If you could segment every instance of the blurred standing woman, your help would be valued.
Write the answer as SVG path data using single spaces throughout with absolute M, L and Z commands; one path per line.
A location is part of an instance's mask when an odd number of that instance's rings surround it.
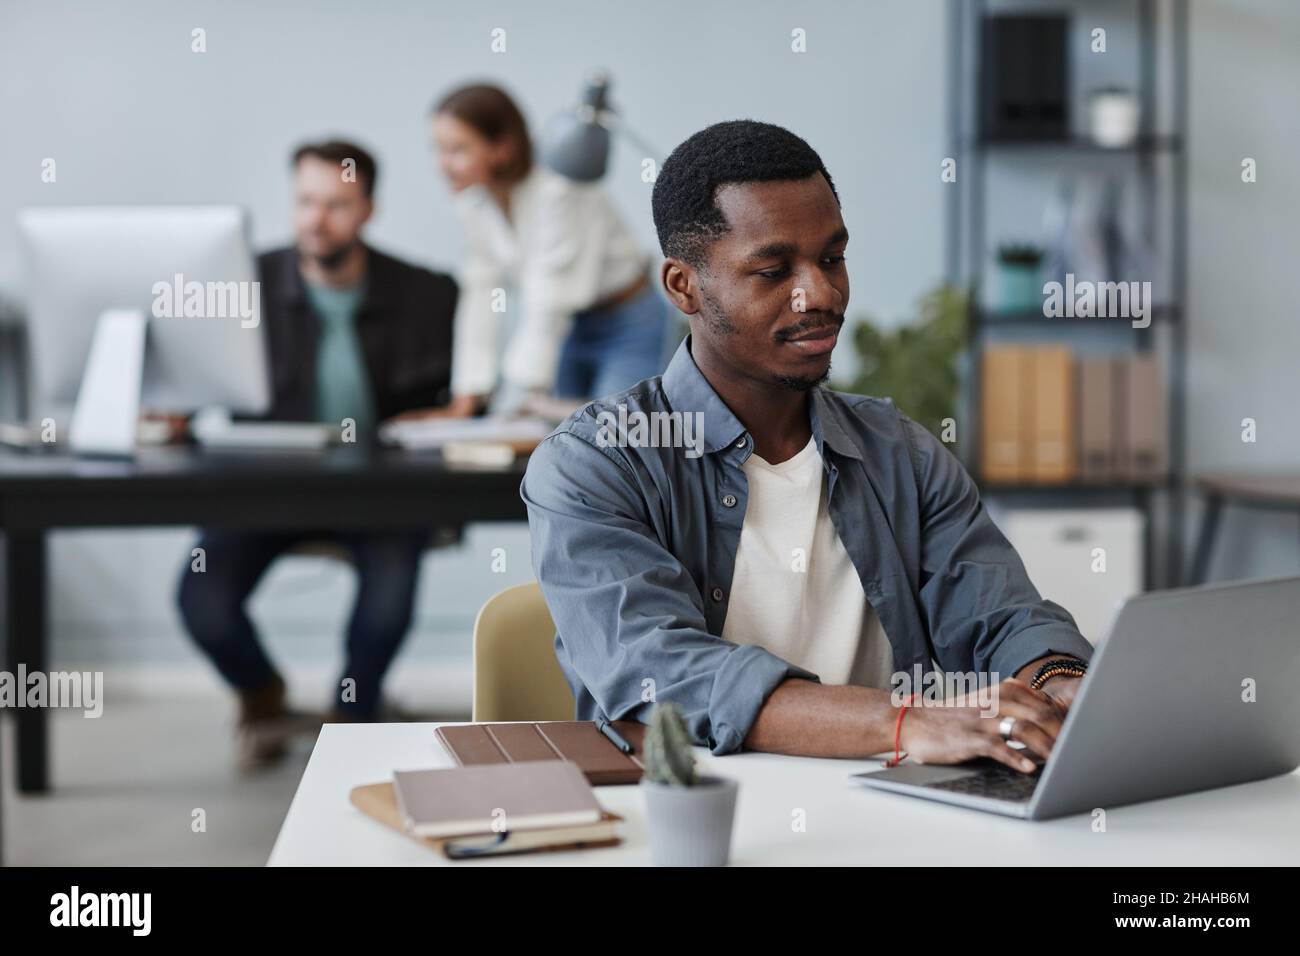
M 561 398 L 590 398 L 616 392 L 663 371 L 669 310 L 650 280 L 651 257 L 627 228 L 609 195 L 599 184 L 574 182 L 534 162 L 531 139 L 520 110 L 506 92 L 492 85 L 471 85 L 454 90 L 437 103 L 432 114 L 433 136 L 441 169 L 455 193 L 455 209 L 466 239 L 453 343 L 451 413 L 470 414 L 481 409 L 498 386 L 516 399 L 526 392 L 549 392 Z M 501 354 L 497 338 L 503 314 L 516 318 L 513 335 Z M 507 286 L 513 287 L 509 300 L 499 298 Z

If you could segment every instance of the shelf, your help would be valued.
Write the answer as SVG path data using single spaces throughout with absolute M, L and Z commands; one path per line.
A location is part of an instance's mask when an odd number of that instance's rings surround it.
M 1174 486 L 1171 478 L 1166 477 L 1152 481 L 1136 482 L 1088 483 L 1076 482 L 1065 484 L 1010 484 L 990 483 L 977 479 L 977 486 L 982 494 L 999 495 L 1027 494 L 1050 495 L 1082 495 L 1127 494 L 1166 490 Z
M 992 6 L 987 0 L 949 4 L 953 56 L 949 57 L 949 143 L 966 161 L 967 188 L 948 191 L 947 273 L 951 283 L 972 290 L 965 335 L 969 365 L 963 380 L 962 407 L 978 433 L 982 378 L 978 354 L 999 337 L 989 329 L 1006 328 L 1005 338 L 1072 342 L 1110 322 L 1115 329 L 1102 334 L 1107 343 L 1144 352 L 1159 349 L 1164 367 L 1163 393 L 1167 408 L 1169 476 L 1156 481 L 1046 484 L 1024 482 L 990 483 L 979 477 L 979 444 L 961 456 L 980 493 L 1005 505 L 1024 508 L 1133 506 L 1145 513 L 1144 555 L 1145 585 L 1177 586 L 1186 557 L 1182 549 L 1185 510 L 1186 330 L 1188 167 L 1188 24 L 1190 0 L 1173 0 L 1158 11 L 1146 0 L 1134 7 L 1136 15 L 1124 28 L 1136 47 L 1136 70 L 1131 85 L 1144 107 L 1169 107 L 1162 121 L 1154 109 L 1146 108 L 1136 141 L 1122 147 L 1102 147 L 1081 130 L 1054 136 L 1003 136 L 980 124 L 982 98 L 967 93 L 981 82 L 981 27 Z M 1036 169 L 1051 177 L 1101 173 L 1141 177 L 1143 222 L 1150 231 L 1157 261 L 1168 264 L 1171 285 L 1161 291 L 1170 302 L 1150 308 L 1150 325 L 1134 329 L 1131 317 L 1045 317 L 1037 294 L 1025 309 L 986 308 L 977 301 L 992 245 L 990 215 L 1003 209 L 991 203 L 991 169 L 1019 178 Z M 1020 221 L 1030 221 L 1023 213 L 1042 213 L 1025 205 L 1021 196 Z
M 1134 143 L 1125 146 L 1113 147 L 1102 146 L 1085 137 L 1076 136 L 1057 139 L 1035 138 L 977 138 L 969 142 L 969 148 L 976 150 L 1026 150 L 1069 151 L 1092 154 L 1116 154 L 1177 153 L 1182 150 L 1182 138 L 1171 134 L 1157 134 L 1138 137 Z
M 999 309 L 988 310 L 977 306 L 970 309 L 974 328 L 1002 325 L 1086 324 L 1113 323 L 1133 329 L 1132 319 L 1109 316 L 1069 317 L 1052 317 L 1044 315 L 1040 309 L 1003 310 Z M 1152 322 L 1174 322 L 1182 320 L 1182 308 L 1177 305 L 1156 306 L 1151 315 Z

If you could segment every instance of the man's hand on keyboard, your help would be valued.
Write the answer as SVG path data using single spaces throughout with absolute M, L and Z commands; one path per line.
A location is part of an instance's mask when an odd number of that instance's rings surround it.
M 979 701 L 975 695 L 931 704 L 918 703 L 907 711 L 902 722 L 901 745 L 912 758 L 924 763 L 958 763 L 978 757 L 989 757 L 1014 769 L 1028 773 L 1037 769 L 1033 761 L 1010 746 L 999 730 L 1004 717 L 1015 718 L 1010 739 L 1023 743 L 1027 749 L 1045 760 L 1049 756 L 1065 715 L 1065 707 L 1044 692 L 1032 690 L 1026 682 L 1009 677 L 995 687 L 996 713 L 990 714 L 986 701 Z

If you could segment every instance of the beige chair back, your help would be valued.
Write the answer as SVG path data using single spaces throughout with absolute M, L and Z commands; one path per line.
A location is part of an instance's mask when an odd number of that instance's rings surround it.
M 506 721 L 573 720 L 575 715 L 575 701 L 554 653 L 555 627 L 538 585 L 534 582 L 508 588 L 489 599 L 480 610 L 474 627 L 473 650 L 474 684 L 472 718 L 475 722 Z

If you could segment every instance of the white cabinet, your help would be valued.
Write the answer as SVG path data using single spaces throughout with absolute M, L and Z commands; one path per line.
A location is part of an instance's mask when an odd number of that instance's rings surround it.
M 1042 596 L 1064 606 L 1074 617 L 1082 634 L 1094 645 L 1105 637 L 1121 603 L 1142 589 L 1144 516 L 1135 508 L 1108 509 L 1006 509 L 993 516 L 1023 560 L 1030 577 Z

